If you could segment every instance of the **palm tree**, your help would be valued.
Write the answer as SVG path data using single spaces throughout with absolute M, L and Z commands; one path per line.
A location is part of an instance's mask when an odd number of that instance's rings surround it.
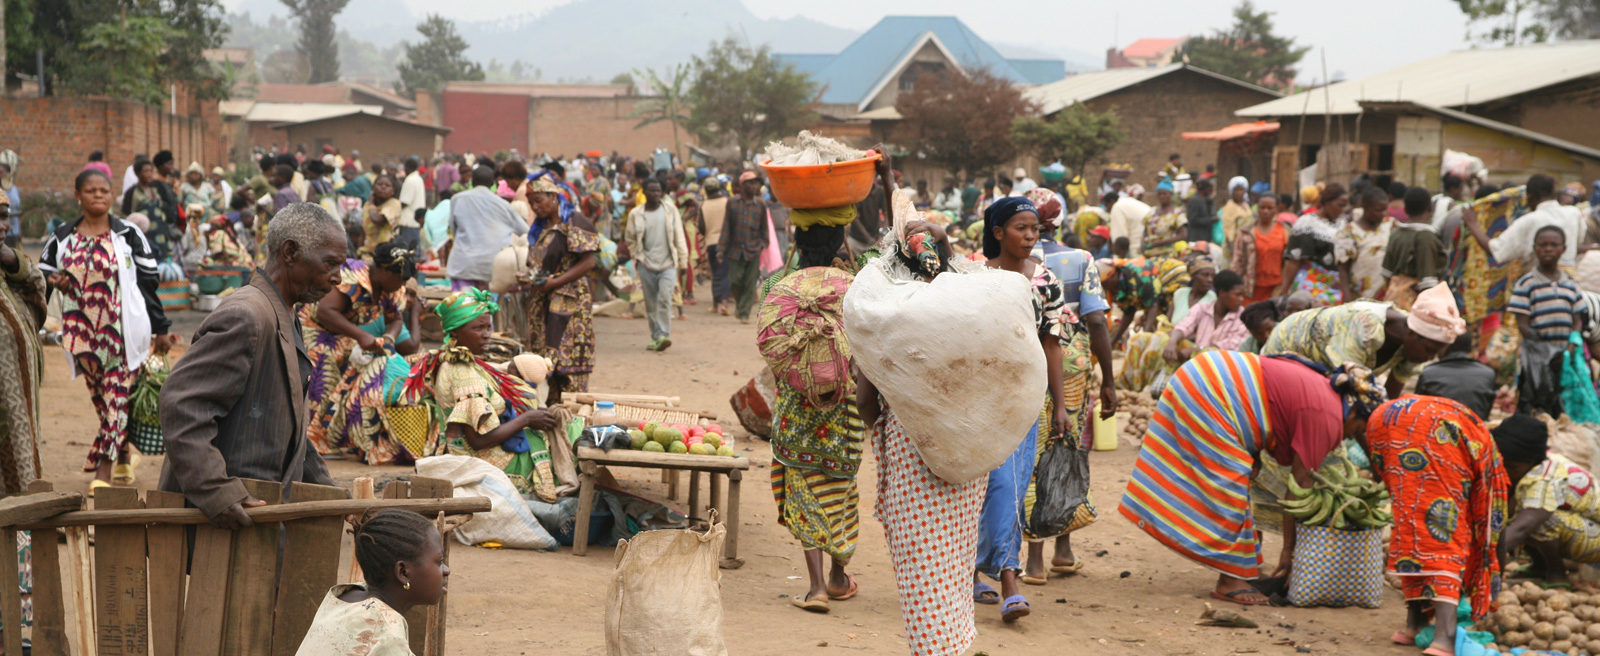
M 679 138 L 679 128 L 689 120 L 684 97 L 691 70 L 687 64 L 681 63 L 672 68 L 670 84 L 652 69 L 634 70 L 634 79 L 643 79 L 648 85 L 651 97 L 640 102 L 629 117 L 641 119 L 635 130 L 662 121 L 669 121 L 673 130 L 674 154 L 684 161 Z

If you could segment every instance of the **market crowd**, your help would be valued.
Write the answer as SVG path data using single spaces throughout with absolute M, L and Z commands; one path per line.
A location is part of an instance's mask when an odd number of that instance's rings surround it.
M 973 639 L 975 605 L 995 605 L 1008 623 L 1033 612 L 1024 588 L 1080 572 L 1070 535 L 1100 519 L 1087 493 L 1094 425 L 1129 407 L 1150 407 L 1138 462 L 1117 511 L 1157 541 L 1219 574 L 1211 597 L 1244 605 L 1267 605 L 1291 578 L 1300 522 L 1262 506 L 1285 488 L 1312 488 L 1329 458 L 1359 463 L 1394 499 L 1386 565 L 1409 604 L 1399 643 L 1436 623 L 1432 649 L 1453 650 L 1457 604 L 1485 614 L 1505 567 L 1525 553 L 1535 577 L 1561 582 L 1572 564 L 1600 564 L 1600 499 L 1583 464 L 1551 450 L 1546 420 L 1600 424 L 1593 370 L 1600 343 L 1600 260 L 1582 257 L 1600 238 L 1599 199 L 1543 174 L 1503 186 L 1470 169 L 1442 172 L 1435 190 L 1371 175 L 1292 190 L 1189 171 L 1177 155 L 1144 186 L 1120 171 L 1094 184 L 1058 167 L 975 180 L 906 184 L 884 156 L 867 199 L 829 210 L 786 208 L 756 166 L 688 166 L 663 150 L 640 158 L 591 151 L 574 157 L 434 153 L 384 162 L 334 148 L 260 153 L 252 166 L 181 165 L 168 150 L 134 160 L 119 174 L 96 152 L 72 182 L 81 214 L 50 222 L 37 261 L 12 242 L 2 246 L 0 425 L 10 446 L 0 464 L 7 495 L 38 477 L 40 337 L 60 345 L 85 383 L 100 426 L 84 462 L 94 489 L 135 483 L 138 452 L 167 452 L 160 480 L 223 527 L 247 526 L 252 499 L 239 478 L 330 483 L 324 456 L 400 465 L 441 453 L 481 458 L 505 473 L 524 496 L 549 491 L 552 436 L 563 393 L 587 391 L 596 362 L 595 313 L 645 314 L 654 353 L 671 348 L 673 321 L 700 304 L 762 331 L 800 312 L 827 311 L 867 266 L 903 283 L 996 270 L 1022 275 L 1049 377 L 1031 427 L 1010 456 L 987 476 L 955 484 L 932 473 L 883 391 L 850 363 L 842 331 L 829 336 L 836 376 L 779 376 L 773 405 L 771 486 L 781 520 L 804 549 L 809 588 L 791 603 L 821 613 L 859 593 L 849 568 L 860 528 L 857 476 L 865 450 L 879 459 L 876 515 L 886 533 L 912 653 L 963 654 Z M 401 515 L 376 515 L 356 529 L 358 556 L 370 585 L 330 591 L 330 603 L 386 602 L 377 623 L 403 636 L 389 611 L 435 602 L 449 568 L 437 565 L 438 534 Z M 217 304 L 172 363 L 170 296 Z M 320 613 L 312 634 L 333 645 L 348 636 Z M 1260 531 L 1282 533 L 1283 551 L 1269 570 Z M 356 611 L 336 621 L 375 621 Z

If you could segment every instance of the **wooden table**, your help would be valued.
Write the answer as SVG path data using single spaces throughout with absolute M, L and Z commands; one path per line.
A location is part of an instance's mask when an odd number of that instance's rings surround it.
M 717 508 L 728 530 L 721 567 L 727 569 L 739 568 L 744 562 L 737 556 L 739 525 L 740 484 L 743 471 L 750 469 L 750 461 L 745 456 L 727 457 L 649 452 L 617 449 L 608 452 L 594 447 L 579 446 L 576 455 L 580 481 L 579 498 L 573 544 L 573 555 L 586 555 L 590 516 L 593 504 L 596 471 L 599 466 L 653 468 L 670 471 L 685 470 L 689 472 L 689 514 L 693 516 L 699 509 L 699 472 L 707 472 L 710 486 L 706 507 Z M 722 481 L 724 476 L 728 482 L 725 504 L 717 504 Z

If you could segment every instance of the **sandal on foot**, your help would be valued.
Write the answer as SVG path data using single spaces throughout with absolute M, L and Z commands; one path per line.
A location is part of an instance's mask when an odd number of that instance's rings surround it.
M 1084 567 L 1083 561 L 1074 555 L 1073 562 L 1069 565 L 1053 565 L 1049 568 L 1051 573 L 1071 574 L 1076 573 Z
M 998 604 L 1000 600 L 1000 595 L 998 591 L 989 584 L 984 582 L 977 582 L 974 584 L 973 595 L 975 603 L 990 605 Z
M 1270 601 L 1260 592 L 1252 588 L 1245 588 L 1224 594 L 1219 593 L 1214 590 L 1210 593 L 1210 597 L 1223 601 L 1239 604 L 1244 606 L 1269 605 Z M 1249 601 L 1244 599 L 1244 595 L 1255 595 L 1263 599 L 1260 601 Z
M 135 482 L 135 478 L 133 465 L 129 464 L 119 464 L 113 466 L 113 473 L 111 481 L 111 485 L 124 486 L 132 486 Z
M 1423 656 L 1454 656 L 1454 652 L 1435 647 L 1430 647 L 1422 651 Z
M 1019 577 L 1024 584 L 1040 586 L 1046 585 L 1048 581 L 1048 575 L 1042 576 L 1031 576 L 1025 574 Z
M 99 479 L 95 479 L 90 482 L 89 497 L 94 498 L 96 491 L 101 488 L 112 487 L 111 483 Z
M 844 593 L 837 595 L 833 594 L 831 591 L 827 593 L 828 598 L 832 600 L 837 600 L 841 601 L 850 599 L 858 595 L 859 587 L 855 578 L 848 574 L 849 583 L 848 589 Z
M 1008 624 L 1028 615 L 1031 611 L 1031 607 L 1027 599 L 1023 595 L 1017 594 L 1006 599 L 1002 614 L 1002 620 Z
M 1415 634 L 1408 635 L 1402 630 L 1396 630 L 1394 634 L 1391 636 L 1391 640 L 1394 644 L 1408 646 L 1414 646 L 1415 642 Z
M 808 598 L 805 593 L 804 594 L 791 597 L 791 603 L 797 607 L 810 612 L 819 613 L 828 613 L 830 609 L 828 599 L 824 598 L 817 599 L 813 598 Z

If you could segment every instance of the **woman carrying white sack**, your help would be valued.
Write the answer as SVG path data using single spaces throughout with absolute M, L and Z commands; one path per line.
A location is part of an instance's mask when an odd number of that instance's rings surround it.
M 858 405 L 879 462 L 876 515 L 884 527 L 893 564 L 910 653 L 917 655 L 965 654 L 976 636 L 970 578 L 978 554 L 979 522 L 989 472 L 1018 450 L 1037 418 L 1047 384 L 1045 357 L 1035 333 L 1034 298 L 1027 279 L 950 258 L 947 238 L 940 227 L 920 220 L 904 193 L 894 194 L 895 224 L 879 256 L 859 272 L 844 303 L 845 326 L 858 370 Z M 991 371 L 1005 371 L 1006 385 L 996 385 L 992 379 L 974 376 L 965 362 L 996 362 Z M 957 340 L 948 337 L 950 324 L 972 327 Z

